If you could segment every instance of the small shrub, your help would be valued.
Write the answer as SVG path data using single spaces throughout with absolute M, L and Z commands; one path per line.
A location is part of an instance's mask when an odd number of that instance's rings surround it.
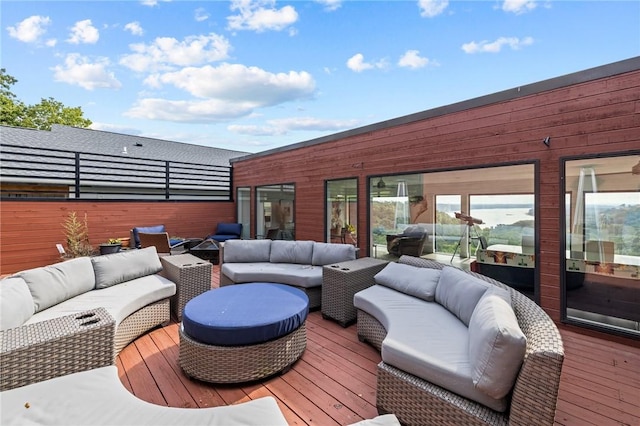
M 89 237 L 88 222 L 86 212 L 83 221 L 79 219 L 75 211 L 69 213 L 68 217 L 63 224 L 67 243 L 67 257 L 73 258 L 92 255 L 94 250 L 89 241 Z

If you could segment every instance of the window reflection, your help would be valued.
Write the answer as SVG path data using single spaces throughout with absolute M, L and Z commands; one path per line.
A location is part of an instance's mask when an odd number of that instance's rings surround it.
M 566 262 L 565 283 L 566 317 L 568 321 L 639 335 L 640 309 L 640 194 L 638 188 L 639 175 L 633 175 L 632 168 L 638 161 L 638 156 L 617 156 L 604 158 L 567 161 L 565 165 L 566 197 Z

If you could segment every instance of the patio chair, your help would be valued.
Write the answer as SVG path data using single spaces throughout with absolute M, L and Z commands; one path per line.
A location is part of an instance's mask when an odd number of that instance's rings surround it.
M 389 254 L 399 257 L 403 255 L 407 255 L 416 257 L 420 257 L 423 253 L 424 246 L 429 234 L 417 226 L 407 227 L 402 234 L 390 235 L 386 235 L 387 246 L 387 250 Z
M 172 244 L 168 232 L 152 233 L 147 233 L 139 232 L 138 235 L 140 242 L 141 248 L 153 246 L 156 247 L 156 251 L 160 254 L 179 254 L 186 253 L 187 249 L 185 246 L 190 240 L 181 240 Z
M 139 233 L 161 233 L 166 232 L 165 225 L 161 224 L 161 225 L 148 226 L 144 227 L 135 227 L 130 230 L 131 237 L 130 247 L 134 248 L 141 248 Z M 183 239 L 170 239 L 170 245 L 174 245 L 179 243 Z
M 243 226 L 242 223 L 218 223 L 217 227 L 214 233 L 206 237 L 205 239 L 212 239 L 218 242 L 223 242 L 230 239 L 242 239 L 242 230 Z

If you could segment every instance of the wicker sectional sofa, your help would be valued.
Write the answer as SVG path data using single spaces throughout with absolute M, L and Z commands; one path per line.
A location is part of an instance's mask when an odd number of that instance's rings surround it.
M 142 333 L 170 320 L 170 299 L 176 292 L 176 283 L 160 275 L 163 267 L 154 247 L 101 256 L 78 258 L 39 268 L 19 272 L 0 281 L 0 389 L 5 390 L 69 373 L 65 366 L 75 350 L 89 355 L 91 346 L 97 344 L 104 350 L 103 339 L 108 350 L 98 355 L 95 363 L 89 363 L 88 369 L 104 363 L 104 357 L 112 361 L 122 348 Z
M 287 284 L 303 290 L 309 296 L 309 309 L 316 309 L 321 307 L 323 271 L 323 266 L 349 260 L 356 260 L 356 248 L 349 244 L 323 243 L 311 241 L 300 241 L 264 239 L 260 240 L 229 240 L 224 243 L 220 257 L 220 286 L 239 283 L 256 282 L 270 282 Z
M 378 366 L 376 403 L 380 413 L 394 413 L 403 425 L 511 424 L 553 425 L 564 352 L 561 337 L 555 324 L 541 308 L 522 294 L 492 279 L 426 259 L 404 256 L 397 263 L 391 263 L 376 275 L 373 284 L 354 296 L 359 338 L 370 343 L 381 351 L 382 361 Z

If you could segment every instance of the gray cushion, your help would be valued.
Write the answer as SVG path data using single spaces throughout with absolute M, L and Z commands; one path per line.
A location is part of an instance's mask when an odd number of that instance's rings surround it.
M 20 326 L 32 316 L 35 311 L 33 298 L 25 281 L 19 277 L 10 277 L 0 281 L 0 330 L 4 330 Z
M 440 270 L 429 268 L 420 268 L 409 265 L 390 262 L 386 267 L 374 276 L 374 279 L 377 284 L 383 285 L 412 296 L 428 301 L 434 301 L 436 289 L 440 275 Z
M 494 398 L 501 398 L 507 395 L 514 384 L 517 375 L 524 358 L 526 347 L 526 338 L 519 326 L 514 312 L 504 299 L 489 291 L 478 303 L 471 317 L 469 325 L 469 354 L 471 365 L 473 382 L 476 387 Z
M 224 263 L 221 267 L 221 272 L 232 281 L 236 283 L 259 282 L 269 282 L 286 284 L 306 288 L 318 287 L 322 285 L 323 274 L 322 267 L 289 263 L 280 263 L 261 262 L 257 263 Z
M 270 262 L 275 263 L 290 263 L 311 265 L 312 261 L 313 248 L 314 242 L 312 241 L 297 241 L 275 240 L 271 242 Z
M 321 266 L 344 261 L 353 260 L 356 258 L 356 254 L 355 247 L 350 244 L 322 243 L 314 242 L 312 261 L 312 265 L 317 265 Z
M 223 262 L 228 263 L 257 262 L 269 262 L 270 258 L 270 253 L 272 241 L 270 240 L 238 240 L 233 239 L 225 241 L 223 249 Z
M 447 266 L 442 269 L 439 282 L 436 288 L 435 301 L 442 305 L 459 318 L 464 324 L 468 326 L 471 316 L 476 305 L 487 289 L 492 285 L 473 276 L 457 268 Z
M 45 267 L 36 268 L 21 272 L 16 275 L 24 279 L 28 286 L 34 301 L 35 312 L 38 312 L 49 307 L 73 297 L 91 290 L 95 287 L 95 279 L 93 269 L 90 258 L 86 257 L 81 257 Z
M 157 253 L 156 248 L 152 246 L 142 249 L 132 250 L 101 256 L 92 257 L 91 261 L 95 272 L 96 289 L 101 289 L 105 288 L 141 277 L 158 273 L 163 269 Z

